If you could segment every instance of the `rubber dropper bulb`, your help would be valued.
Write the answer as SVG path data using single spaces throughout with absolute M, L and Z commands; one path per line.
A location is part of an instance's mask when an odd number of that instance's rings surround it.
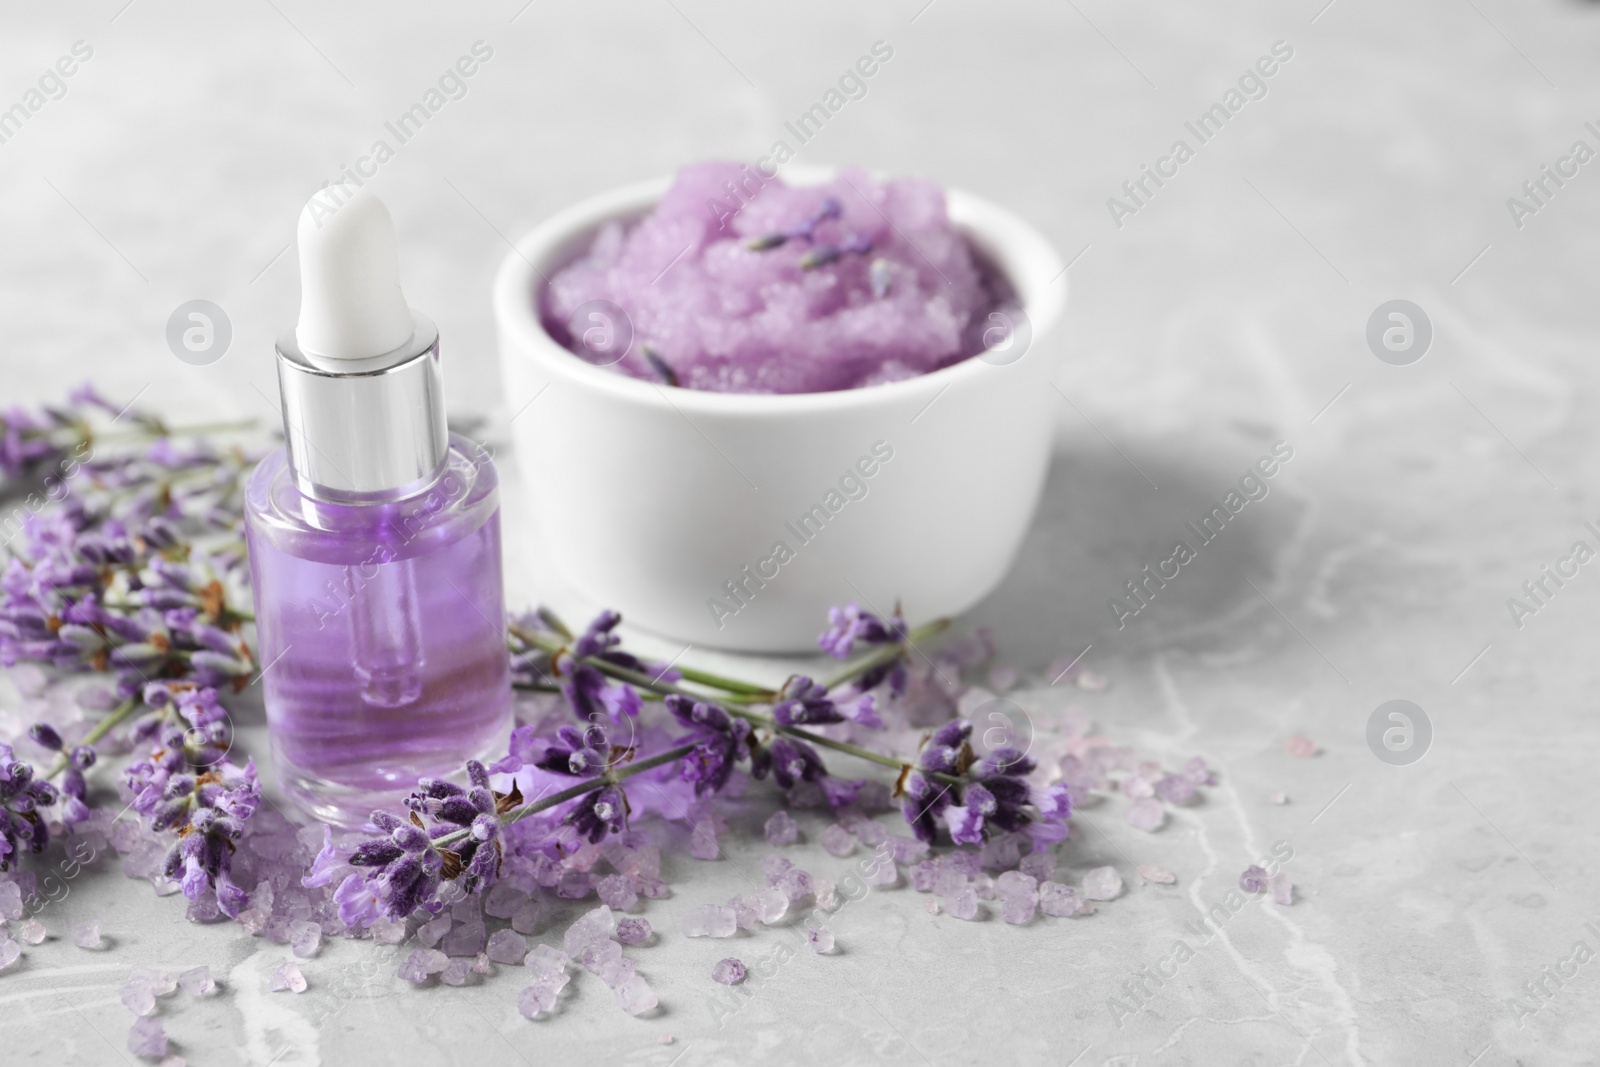
M 307 355 L 328 360 L 359 360 L 395 350 L 410 340 L 416 326 L 400 285 L 398 247 L 393 219 L 385 206 L 370 190 L 335 184 L 316 192 L 302 211 L 297 228 L 301 284 L 301 305 L 296 332 L 297 343 Z

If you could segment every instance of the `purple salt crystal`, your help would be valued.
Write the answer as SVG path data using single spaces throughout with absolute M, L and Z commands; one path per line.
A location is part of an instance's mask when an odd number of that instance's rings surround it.
M 753 930 L 759 922 L 759 916 L 751 898 L 741 895 L 737 895 L 729 900 L 728 905 L 735 911 L 737 926 L 742 930 Z
M 168 1050 L 168 1040 L 161 1020 L 152 1018 L 142 1018 L 133 1024 L 128 1033 L 127 1046 L 129 1051 L 142 1058 L 155 1060 L 165 1056 Z
M 561 876 L 555 887 L 557 896 L 567 899 L 583 899 L 587 897 L 593 892 L 594 880 L 589 873 L 579 870 L 566 870 Z
M 503 881 L 495 884 L 485 894 L 483 902 L 483 912 L 491 917 L 509 920 L 520 905 L 529 899 L 529 895 L 511 882 Z
M 568 983 L 570 977 L 563 973 L 543 973 L 519 994 L 518 1003 L 519 1012 L 529 1019 L 552 1012 L 561 989 Z
M 202 997 L 215 990 L 215 983 L 211 975 L 209 966 L 203 965 L 182 971 L 177 977 L 177 984 L 193 997 Z
M 780 921 L 788 911 L 791 901 L 785 889 L 780 886 L 773 886 L 748 898 L 761 922 L 766 925 L 773 925 Z
M 72 941 L 78 948 L 88 950 L 99 950 L 103 944 L 100 921 L 96 920 L 91 920 L 73 924 L 71 928 Z
M 697 821 L 692 828 L 689 851 L 694 858 L 708 861 L 719 859 L 721 852 L 717 840 L 715 822 L 709 818 Z
M 791 868 L 783 873 L 776 886 L 781 889 L 792 903 L 799 903 L 814 893 L 813 879 L 809 873 L 799 868 Z
M 368 929 L 374 943 L 386 945 L 398 945 L 406 939 L 406 924 L 386 917 L 379 917 Z
M 0 941 L 0 971 L 5 971 L 16 963 L 20 958 L 22 954 L 21 946 L 16 942 L 7 938 Z
M 189 901 L 186 911 L 186 915 L 189 921 L 197 923 L 211 923 L 221 917 L 222 913 L 214 893 L 207 891 L 204 895 Z
M 1007 871 L 996 880 L 995 894 L 1002 904 L 1002 916 L 1006 922 L 1019 925 L 1028 923 L 1033 919 L 1038 899 L 1037 880 L 1031 876 L 1018 871 Z
M 771 854 L 763 859 L 763 871 L 768 885 L 776 885 L 783 875 L 793 866 L 790 860 L 778 854 Z
M 648 940 L 651 936 L 652 930 L 651 925 L 647 919 L 635 918 L 627 918 L 616 921 L 616 939 L 624 945 L 638 945 Z
M 1039 907 L 1045 914 L 1058 917 L 1070 916 L 1076 913 L 1083 903 L 1081 896 L 1076 888 L 1053 881 L 1043 881 L 1039 887 Z
M 471 920 L 458 923 L 441 939 L 439 947 L 447 956 L 454 957 L 474 956 L 484 949 L 486 934 L 485 924 L 480 920 Z
M 322 935 L 321 927 L 313 922 L 302 921 L 291 923 L 289 929 L 290 940 L 289 944 L 294 955 L 303 958 L 310 958 L 316 955 L 320 946 Z
M 683 933 L 688 937 L 701 937 L 708 936 L 721 938 L 733 936 L 738 929 L 736 912 L 730 907 L 715 905 L 705 905 L 692 910 L 683 922 Z
M 911 885 L 917 892 L 928 893 L 934 890 L 939 872 L 939 866 L 933 861 L 924 861 L 915 865 L 911 870 Z
M 642 976 L 636 974 L 615 988 L 617 1000 L 622 1009 L 632 1015 L 637 1016 L 649 1011 L 658 1005 L 658 997 Z
M 493 969 L 491 960 L 486 952 L 480 952 L 476 957 L 471 968 L 473 974 L 483 976 L 490 974 Z
M 1126 822 L 1136 829 L 1148 832 L 1156 831 L 1165 822 L 1165 812 L 1160 801 L 1153 798 L 1136 800 L 1129 808 L 1125 815 Z
M 132 971 L 132 976 L 146 983 L 154 995 L 158 997 L 169 995 L 177 989 L 177 983 L 175 978 L 171 973 L 159 971 L 145 966 L 135 966 Z
M 1254 894 L 1262 892 L 1266 888 L 1269 876 L 1265 869 L 1257 865 L 1250 865 L 1240 874 L 1239 885 L 1243 891 Z
M 1114 899 L 1122 892 L 1123 880 L 1114 867 L 1104 866 L 1093 869 L 1086 873 L 1083 879 L 1083 894 L 1088 900 L 1107 901 Z
M 487 947 L 488 958 L 496 962 L 511 965 L 521 965 L 527 953 L 527 943 L 522 935 L 510 929 L 500 929 L 488 938 Z
M 568 957 L 580 956 L 584 948 L 590 944 L 610 940 L 615 930 L 616 922 L 614 915 L 608 906 L 603 905 L 586 913 L 570 926 L 565 933 L 563 940 L 563 947 Z
M 1196 782 L 1185 775 L 1169 775 L 1162 776 L 1155 784 L 1155 791 L 1161 798 L 1174 805 L 1184 805 L 1196 795 Z
M 952 897 L 945 900 L 946 908 L 953 917 L 968 921 L 976 919 L 979 909 L 977 894 L 972 887 L 966 886 Z
M 826 954 L 831 952 L 835 945 L 835 938 L 831 931 L 825 926 L 816 926 L 807 929 L 807 940 L 813 951 L 819 954 Z
M 156 1005 L 156 998 L 147 980 L 140 976 L 135 976 L 122 986 L 120 993 L 120 1001 L 136 1016 L 148 1016 L 154 1012 Z
M 993 870 L 1007 870 L 1015 868 L 1021 860 L 1020 844 L 1015 834 L 1000 834 L 985 841 L 980 854 L 982 867 Z
M 436 946 L 449 931 L 453 924 L 453 919 L 448 915 L 442 915 L 422 925 L 417 932 L 417 936 L 420 943 L 429 948 Z
M 1203 757 L 1196 756 L 1189 761 L 1182 772 L 1185 777 L 1196 786 L 1215 784 L 1215 776 L 1208 767 Z
M 780 810 L 766 821 L 764 828 L 765 838 L 772 847 L 782 847 L 794 844 L 798 840 L 799 834 L 798 824 L 786 811 Z
M 878 887 L 887 887 L 897 885 L 899 880 L 899 871 L 886 849 L 880 848 L 872 860 L 866 863 L 862 869 L 862 875 L 867 884 Z
M 19 937 L 21 941 L 30 945 L 39 945 L 46 939 L 47 933 L 45 926 L 36 919 L 30 919 L 19 929 Z
M 895 862 L 900 865 L 911 866 L 924 860 L 930 852 L 930 844 L 917 839 L 890 834 L 887 839 Z
M 528 969 L 536 973 L 565 974 L 569 958 L 566 953 L 549 945 L 541 944 L 535 946 L 524 958 L 523 965 Z
M 614 874 L 602 878 L 596 886 L 597 894 L 602 902 L 615 910 L 624 911 L 631 910 L 638 902 L 638 895 L 624 876 Z
M 615 989 L 632 979 L 636 972 L 636 961 L 626 957 L 620 955 L 609 959 L 600 966 L 597 973 L 601 979 L 608 987 Z
M 821 836 L 822 847 L 831 854 L 837 857 L 845 857 L 855 850 L 856 843 L 856 837 L 850 830 L 840 824 L 832 824 L 825 829 Z
M 443 954 L 431 949 L 420 948 L 412 951 L 400 965 L 397 971 L 397 977 L 416 985 L 420 985 L 426 981 L 430 975 L 448 965 L 448 960 Z M 435 966 L 434 960 L 445 961 Z
M 510 918 L 512 929 L 521 934 L 532 934 L 537 929 L 541 912 L 541 903 L 537 897 L 531 897 L 517 906 Z
M 1057 865 L 1056 859 L 1050 852 L 1041 850 L 1029 854 L 1022 859 L 1018 869 L 1023 873 L 1032 877 L 1038 882 L 1043 882 L 1053 878 Z
M 579 958 L 581 965 L 592 973 L 600 973 L 607 964 L 622 957 L 621 944 L 608 938 L 602 941 L 595 941 L 585 946 Z
M 447 985 L 459 987 L 469 983 L 474 961 L 462 958 L 452 959 L 441 974 L 441 982 Z
M 271 976 L 270 987 L 273 991 L 289 990 L 297 994 L 302 993 L 307 989 L 307 983 L 299 967 L 292 961 L 288 961 L 275 970 Z
M 888 832 L 881 824 L 866 818 L 851 828 L 858 840 L 864 845 L 870 848 L 876 848 L 890 838 Z
M 1135 776 L 1127 779 L 1122 783 L 1122 790 L 1126 796 L 1137 799 L 1149 798 L 1155 795 L 1155 788 L 1150 780 L 1141 776 Z
M 1268 885 L 1275 903 L 1284 906 L 1293 905 L 1293 887 L 1287 875 L 1279 871 L 1268 880 Z
M 747 969 L 741 961 L 735 958 L 725 958 L 717 963 L 713 968 L 711 977 L 714 981 L 724 985 L 735 985 L 744 981 L 747 975 Z

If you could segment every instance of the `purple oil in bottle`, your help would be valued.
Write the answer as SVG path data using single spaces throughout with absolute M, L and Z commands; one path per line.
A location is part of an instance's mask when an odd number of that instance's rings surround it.
M 506 741 L 511 700 L 503 622 L 497 477 L 485 450 L 453 435 L 445 467 L 431 484 L 397 499 L 358 504 L 328 503 L 301 493 L 282 449 L 262 461 L 248 485 L 246 515 L 265 701 L 280 785 L 297 803 L 325 821 L 358 826 L 376 807 L 393 806 L 421 777 L 459 775 L 465 760 L 487 756 Z

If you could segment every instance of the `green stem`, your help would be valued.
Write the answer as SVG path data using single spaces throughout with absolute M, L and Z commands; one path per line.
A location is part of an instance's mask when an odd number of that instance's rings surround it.
M 825 687 L 830 690 L 863 674 L 872 669 L 889 663 L 903 654 L 905 648 L 937 635 L 948 629 L 951 624 L 950 619 L 938 619 L 913 629 L 909 632 L 904 642 L 881 646 L 857 660 L 823 683 Z
M 696 746 L 692 744 L 685 744 L 619 767 L 610 768 L 603 774 L 556 793 L 539 798 L 501 816 L 501 826 L 508 826 L 524 818 L 610 785 L 679 759 L 689 754 Z M 470 829 L 463 829 L 433 840 L 435 846 L 447 845 L 463 839 L 470 833 Z
M 92 745 L 100 740 L 119 724 L 131 716 L 136 709 L 142 707 L 141 703 L 130 698 L 117 707 L 91 729 L 78 744 L 83 745 Z M 71 756 L 63 754 L 46 774 L 45 779 L 54 778 L 67 768 Z
M 182 436 L 189 436 L 210 433 L 253 429 L 258 421 L 254 419 L 239 420 L 194 424 L 174 427 L 162 426 L 158 429 L 123 430 L 104 433 L 89 433 L 90 440 L 103 441 L 132 440 L 141 438 Z

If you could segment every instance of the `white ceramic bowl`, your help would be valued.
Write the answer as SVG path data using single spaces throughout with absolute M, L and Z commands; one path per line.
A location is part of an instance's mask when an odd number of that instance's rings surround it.
M 551 559 L 584 594 L 621 612 L 629 623 L 698 645 L 764 652 L 814 651 L 829 605 L 855 601 L 884 614 L 899 600 L 912 623 L 967 610 L 997 586 L 1011 565 L 1033 516 L 1047 470 L 1057 396 L 1049 381 L 1059 364 L 1060 347 L 1050 337 L 1064 307 L 1066 284 L 1058 254 L 1034 228 L 993 203 L 953 189 L 948 192 L 949 215 L 971 242 L 1010 279 L 1025 312 L 1014 333 L 998 322 L 995 350 L 927 375 L 875 387 L 823 393 L 774 395 L 716 393 L 660 386 L 590 364 L 553 341 L 541 324 L 535 299 L 543 278 L 582 252 L 603 221 L 645 214 L 670 184 L 665 177 L 596 196 L 559 213 L 524 236 L 499 269 L 494 294 L 503 379 L 511 404 L 549 390 L 510 425 Z M 823 181 L 832 172 L 793 167 L 781 176 L 794 185 Z

